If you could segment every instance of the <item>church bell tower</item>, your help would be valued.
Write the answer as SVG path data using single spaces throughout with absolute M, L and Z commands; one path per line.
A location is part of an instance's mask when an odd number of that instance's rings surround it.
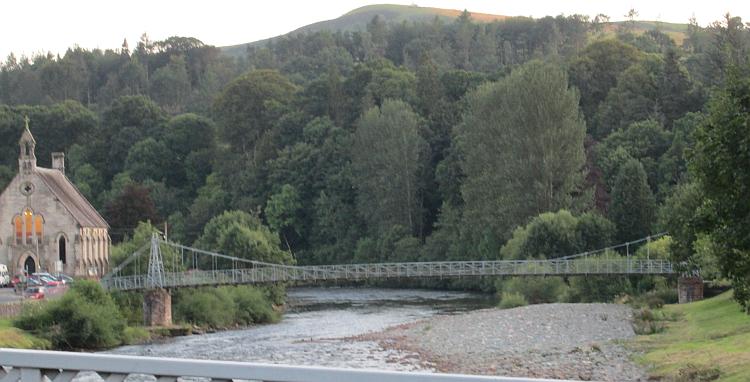
M 29 129 L 29 119 L 27 115 L 25 118 L 25 129 L 19 141 L 20 150 L 19 159 L 19 170 L 22 175 L 29 175 L 36 169 L 35 145 L 36 143 Z

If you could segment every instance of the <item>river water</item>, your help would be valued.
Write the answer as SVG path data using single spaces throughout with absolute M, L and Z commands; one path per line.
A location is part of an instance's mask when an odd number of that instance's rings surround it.
M 468 293 L 441 291 L 364 288 L 295 288 L 288 291 L 288 309 L 279 323 L 208 334 L 173 338 L 160 343 L 122 347 L 111 350 L 106 353 L 149 356 L 275 363 L 282 364 L 361 368 L 408 371 L 419 370 L 430 370 L 429 365 L 421 365 L 415 355 L 393 350 L 384 350 L 373 342 L 351 340 L 347 338 L 440 314 L 449 314 L 491 306 L 495 302 L 487 296 Z

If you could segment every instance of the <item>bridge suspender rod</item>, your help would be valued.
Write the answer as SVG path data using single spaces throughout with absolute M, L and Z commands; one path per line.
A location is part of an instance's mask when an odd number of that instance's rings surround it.
M 576 258 L 581 257 L 585 257 L 589 255 L 593 255 L 601 252 L 605 252 L 608 250 L 613 250 L 619 248 L 625 247 L 629 247 L 629 245 L 644 242 L 650 242 L 651 238 L 655 238 L 663 236 L 668 234 L 668 232 L 663 232 L 652 235 L 639 239 L 615 245 L 595 250 L 556 258 L 553 259 L 558 260 L 563 260 Z
M 288 268 L 293 269 L 297 267 L 283 264 L 263 262 L 259 261 L 251 260 L 229 256 L 218 253 L 185 246 L 180 244 L 159 240 L 170 246 L 178 248 L 184 248 L 192 251 L 195 253 L 203 254 L 220 258 L 223 258 L 240 262 L 250 263 L 256 265 L 278 267 Z

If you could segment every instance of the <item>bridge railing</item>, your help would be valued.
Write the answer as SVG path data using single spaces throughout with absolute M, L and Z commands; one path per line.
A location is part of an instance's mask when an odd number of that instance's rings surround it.
M 122 382 L 130 375 L 134 374 L 154 376 L 158 382 L 176 382 L 178 378 L 187 377 L 207 378 L 216 381 L 249 380 L 255 381 L 302 382 L 352 381 L 361 382 L 426 382 L 430 381 L 445 382 L 553 382 L 553 380 L 505 377 L 494 377 L 446 374 L 415 373 L 299 366 L 291 366 L 251 363 L 160 358 L 44 351 L 0 349 L 0 382 L 69 382 L 75 379 L 80 372 L 95 372 L 106 382 Z
M 580 258 L 560 260 L 515 260 L 448 262 L 428 262 L 303 266 L 263 267 L 219 270 L 191 270 L 184 272 L 167 272 L 163 275 L 165 287 L 237 284 L 250 284 L 295 281 L 305 282 L 331 280 L 352 280 L 400 278 L 449 277 L 489 276 L 617 275 L 670 274 L 675 273 L 671 262 L 664 260 Z M 106 288 L 125 290 L 142 289 L 147 286 L 147 275 L 135 275 L 133 276 L 117 276 L 101 280 Z

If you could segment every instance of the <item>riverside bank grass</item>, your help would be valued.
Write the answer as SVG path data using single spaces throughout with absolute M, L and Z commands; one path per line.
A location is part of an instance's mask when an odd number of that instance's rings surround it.
M 38 349 L 47 349 L 51 348 L 51 343 L 48 341 L 34 336 L 20 329 L 13 327 L 11 319 L 0 319 L 0 348 Z
M 724 382 L 747 382 L 750 377 L 750 315 L 744 314 L 737 303 L 733 299 L 730 291 L 713 298 L 693 303 L 678 305 L 667 305 L 661 310 L 665 316 L 675 317 L 675 321 L 664 321 L 666 328 L 662 333 L 638 336 L 632 345 L 644 353 L 636 359 L 650 369 L 651 376 L 667 380 L 680 381 L 714 380 Z M 690 379 L 690 375 L 701 374 L 706 375 L 718 375 L 718 379 Z

